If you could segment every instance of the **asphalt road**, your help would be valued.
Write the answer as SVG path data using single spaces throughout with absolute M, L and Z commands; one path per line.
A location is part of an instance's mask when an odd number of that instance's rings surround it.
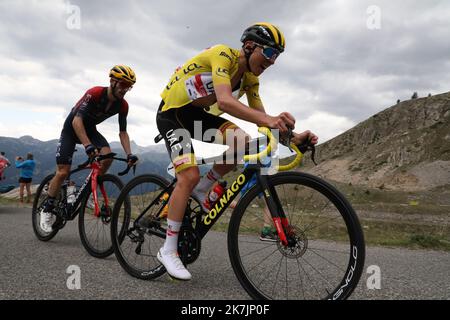
M 76 221 L 69 222 L 65 228 L 50 242 L 39 242 L 31 229 L 31 208 L 14 208 L 0 207 L 0 299 L 150 299 L 154 300 L 167 299 L 199 300 L 203 299 L 240 300 L 249 299 L 247 293 L 242 289 L 231 268 L 226 247 L 226 233 L 210 233 L 203 242 L 202 252 L 198 260 L 188 267 L 194 278 L 188 282 L 172 282 L 164 275 L 154 281 L 144 281 L 133 278 L 126 273 L 117 262 L 114 256 L 102 260 L 91 257 L 83 248 L 79 238 Z M 358 287 L 350 299 L 450 299 L 450 252 L 373 247 L 367 249 L 365 271 L 362 276 Z M 81 271 L 80 289 L 70 290 L 67 286 L 67 280 L 71 275 L 66 271 L 70 265 L 77 265 Z M 371 265 L 379 266 L 381 274 L 380 289 L 368 289 L 367 282 L 373 271 L 366 272 Z

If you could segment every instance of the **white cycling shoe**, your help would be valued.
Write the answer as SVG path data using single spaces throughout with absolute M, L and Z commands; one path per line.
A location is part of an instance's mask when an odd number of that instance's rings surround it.
M 52 213 L 48 212 L 44 212 L 44 210 L 42 210 L 40 214 L 40 227 L 44 232 L 48 233 L 52 232 L 52 223 L 53 225 Z
M 183 280 L 190 280 L 192 276 L 189 272 L 184 266 L 177 253 L 176 252 L 170 253 L 165 253 L 162 247 L 158 252 L 157 257 L 158 261 L 162 263 L 170 276 L 176 279 Z

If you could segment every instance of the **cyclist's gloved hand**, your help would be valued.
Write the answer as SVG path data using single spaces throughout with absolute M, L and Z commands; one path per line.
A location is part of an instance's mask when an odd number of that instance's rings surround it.
M 97 152 L 97 148 L 94 145 L 90 144 L 86 146 L 85 147 L 85 151 L 88 157 L 90 157 L 95 156 Z
M 137 156 L 132 154 L 128 154 L 127 156 L 128 164 L 131 165 L 135 164 L 138 160 L 139 160 Z

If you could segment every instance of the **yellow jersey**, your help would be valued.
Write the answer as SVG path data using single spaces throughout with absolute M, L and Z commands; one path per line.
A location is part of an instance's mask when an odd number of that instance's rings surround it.
M 240 50 L 233 49 L 225 45 L 215 45 L 190 59 L 181 67 L 176 70 L 169 82 L 161 94 L 161 96 L 164 101 L 163 112 L 173 108 L 180 108 L 189 104 L 194 100 L 214 94 L 214 87 L 221 84 L 229 84 L 231 87 L 231 80 L 238 71 L 238 62 Z M 239 99 L 246 93 L 249 106 L 255 109 L 263 105 L 259 96 L 259 81 L 257 76 L 250 72 L 245 72 L 241 80 L 239 87 L 233 88 L 233 96 Z M 215 115 L 219 115 L 223 113 L 218 107 L 217 102 L 209 107 L 209 112 Z

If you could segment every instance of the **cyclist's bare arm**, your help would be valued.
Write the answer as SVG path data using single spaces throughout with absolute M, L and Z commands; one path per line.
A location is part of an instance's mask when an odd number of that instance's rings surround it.
M 279 115 L 274 117 L 269 115 L 262 111 L 253 109 L 248 107 L 232 96 L 231 86 L 227 84 L 220 84 L 214 87 L 218 105 L 221 110 L 222 111 L 240 119 L 257 124 L 259 126 L 266 126 L 270 128 L 278 129 L 282 132 L 288 132 L 287 126 L 294 127 L 295 123 L 295 119 L 288 112 L 284 112 Z
M 300 144 L 307 139 L 309 139 L 314 146 L 318 141 L 318 137 L 313 133 L 308 130 L 301 133 L 292 132 L 293 136 L 291 141 L 295 144 L 298 145 Z M 265 109 L 261 100 L 259 96 L 257 86 L 253 93 L 247 94 L 247 98 L 249 106 L 253 109 L 259 110 L 260 111 L 266 113 Z
M 73 120 L 72 123 L 73 128 L 77 136 L 81 142 L 85 147 L 91 144 L 91 142 L 88 137 L 84 126 L 82 117 L 78 115 L 76 115 Z
M 119 136 L 121 144 L 126 154 L 128 155 L 132 153 L 131 150 L 129 135 L 128 135 L 127 131 L 120 131 Z

